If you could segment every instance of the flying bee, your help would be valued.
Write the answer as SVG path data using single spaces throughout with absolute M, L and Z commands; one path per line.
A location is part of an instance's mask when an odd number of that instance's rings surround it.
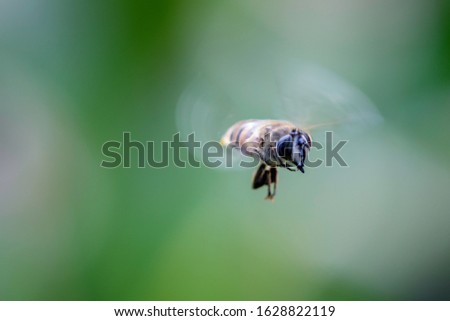
M 266 199 L 272 200 L 276 194 L 277 180 L 277 167 L 285 168 L 291 171 L 300 171 L 304 173 L 305 158 L 312 145 L 312 140 L 310 134 L 298 128 L 293 124 L 287 121 L 271 120 L 256 120 L 252 119 L 238 122 L 229 128 L 221 140 L 221 144 L 225 147 L 229 147 L 238 148 L 242 154 L 249 156 L 255 155 L 260 159 L 260 164 L 253 176 L 253 181 L 252 186 L 254 190 L 266 185 L 268 186 L 268 193 Z
M 276 193 L 278 178 L 278 167 L 305 173 L 305 161 L 312 146 L 310 131 L 321 129 L 338 129 L 339 134 L 351 134 L 381 122 L 382 118 L 373 103 L 359 90 L 332 72 L 314 64 L 303 63 L 294 59 L 279 60 L 258 60 L 248 65 L 230 66 L 225 74 L 221 68 L 208 69 L 203 75 L 194 80 L 182 94 L 177 105 L 177 124 L 180 132 L 186 134 L 194 132 L 196 139 L 205 142 L 215 141 L 222 135 L 221 142 L 223 146 L 239 150 L 241 154 L 258 158 L 259 166 L 253 176 L 252 186 L 255 190 L 266 185 L 268 190 L 266 199 L 273 199 Z M 241 168 L 235 163 L 228 167 L 236 169 Z M 314 136 L 320 139 L 320 135 Z

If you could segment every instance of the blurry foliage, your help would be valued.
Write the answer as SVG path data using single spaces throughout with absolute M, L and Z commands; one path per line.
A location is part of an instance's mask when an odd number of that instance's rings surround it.
M 315 1 L 102 1 L 8 0 L 0 2 L 0 256 L 0 299 L 11 300 L 212 300 L 284 300 L 449 299 L 448 270 L 450 248 L 448 150 L 450 89 L 450 9 L 448 1 Z M 349 169 L 331 168 L 312 170 L 302 176 L 282 172 L 278 200 L 273 204 L 263 201 L 263 193 L 250 190 L 251 171 L 229 172 L 206 169 L 101 169 L 101 145 L 108 140 L 120 140 L 123 131 L 131 131 L 135 140 L 168 140 L 177 130 L 174 111 L 181 92 L 198 73 L 213 71 L 228 81 L 240 82 L 229 77 L 235 68 L 282 54 L 321 64 L 355 83 L 377 104 L 386 121 L 385 125 L 354 139 L 345 156 L 352 162 Z M 242 105 L 243 113 L 252 113 L 251 107 Z

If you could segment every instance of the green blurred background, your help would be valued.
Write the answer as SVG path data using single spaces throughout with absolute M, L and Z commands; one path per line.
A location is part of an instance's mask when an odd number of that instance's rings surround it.
M 449 163 L 450 79 L 450 6 L 448 1 L 402 0 L 286 1 L 132 1 L 0 0 L 0 300 L 417 300 L 450 299 L 450 167 Z M 191 79 L 204 70 L 215 74 L 241 66 L 268 56 L 286 55 L 325 66 L 355 84 L 374 101 L 386 121 L 382 125 L 355 137 L 344 149 L 350 168 L 314 168 L 301 176 L 283 171 L 276 203 L 263 201 L 264 191 L 250 191 L 251 170 L 234 172 L 203 168 L 129 169 L 101 169 L 101 145 L 108 140 L 121 140 L 122 132 L 131 131 L 133 139 L 161 141 L 170 139 L 177 128 L 175 113 L 179 97 Z M 246 115 L 253 112 L 243 104 Z

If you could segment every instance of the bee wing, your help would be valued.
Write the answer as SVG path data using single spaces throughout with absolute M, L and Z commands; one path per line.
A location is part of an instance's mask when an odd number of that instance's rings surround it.
M 176 115 L 177 126 L 182 136 L 194 133 L 196 140 L 204 143 L 213 141 L 218 142 L 227 129 L 236 122 L 247 119 L 280 119 L 290 121 L 307 131 L 318 129 L 324 130 L 333 128 L 342 132 L 353 132 L 379 123 L 382 119 L 376 107 L 361 91 L 330 71 L 317 65 L 303 63 L 296 60 L 283 59 L 275 61 L 270 59 L 264 60 L 256 59 L 237 66 L 211 66 L 201 75 L 196 77 L 187 87 L 178 101 Z M 240 159 L 233 157 L 234 168 Z
M 202 142 L 213 141 L 219 141 L 221 136 L 225 131 L 227 127 L 231 125 L 237 119 L 236 111 L 232 102 L 225 92 L 220 91 L 205 79 L 198 77 L 189 84 L 180 97 L 177 106 L 176 120 L 178 129 L 182 135 L 195 134 L 196 139 Z
M 190 134 L 194 134 L 195 140 L 201 142 L 202 146 L 210 142 L 218 146 L 220 140 L 230 126 L 236 122 L 243 119 L 245 114 L 239 106 L 240 104 L 233 95 L 231 90 L 225 85 L 221 85 L 219 80 L 214 77 L 201 75 L 192 80 L 181 95 L 177 104 L 176 115 L 176 121 L 178 129 L 182 137 L 186 137 Z M 223 149 L 223 156 L 216 159 L 221 161 L 221 168 L 241 168 L 240 163 L 245 157 L 236 150 L 227 150 Z M 195 156 L 199 159 L 205 156 L 200 154 L 205 151 L 197 150 Z
M 382 121 L 382 117 L 375 106 L 366 95 L 354 86 L 332 72 L 317 65 L 301 63 L 292 63 L 281 71 L 278 80 L 281 100 L 281 104 L 275 108 L 274 112 L 278 114 L 280 118 L 285 118 L 297 124 L 301 128 L 307 131 L 328 130 L 332 129 L 342 133 L 347 133 L 351 134 L 375 125 Z

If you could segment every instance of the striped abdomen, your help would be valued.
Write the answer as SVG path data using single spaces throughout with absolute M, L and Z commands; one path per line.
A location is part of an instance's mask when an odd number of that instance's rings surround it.
M 222 145 L 226 146 L 229 145 L 240 148 L 247 143 L 258 143 L 269 138 L 271 142 L 276 142 L 281 137 L 291 132 L 296 126 L 288 121 L 272 120 L 258 120 L 252 119 L 238 122 L 229 128 L 221 140 Z

